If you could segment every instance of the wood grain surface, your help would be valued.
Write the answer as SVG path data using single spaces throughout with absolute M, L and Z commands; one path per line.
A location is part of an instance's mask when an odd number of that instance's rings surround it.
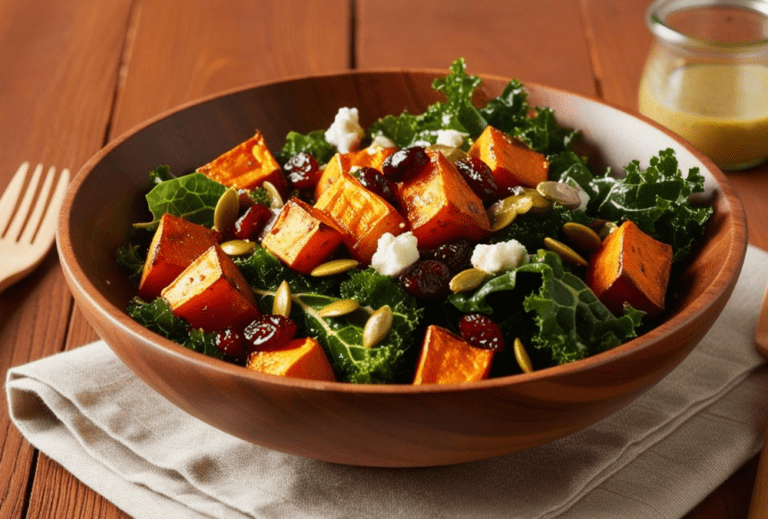
M 651 39 L 642 19 L 649 0 L 480 0 L 476 1 L 326 0 L 217 1 L 213 0 L 60 0 L 0 0 L 0 185 L 3 190 L 21 161 L 30 160 L 77 170 L 98 148 L 144 119 L 185 101 L 240 85 L 303 74 L 344 69 L 421 66 L 443 69 L 456 57 L 465 55 L 472 71 L 514 76 L 597 96 L 624 107 L 635 108 L 637 85 Z M 94 340 L 97 336 L 75 308 L 53 251 L 36 273 L 0 295 L 0 371 Z M 6 406 L 0 412 L 0 517 L 116 518 L 126 516 L 29 445 L 10 423 Z M 768 165 L 729 175 L 748 214 L 750 243 L 768 250 Z M 691 518 L 746 518 L 757 464 L 755 457 L 687 517 Z

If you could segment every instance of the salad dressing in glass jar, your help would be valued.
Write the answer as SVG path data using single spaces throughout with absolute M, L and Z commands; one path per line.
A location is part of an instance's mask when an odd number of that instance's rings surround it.
M 685 138 L 725 170 L 745 169 L 756 165 L 768 159 L 768 0 L 657 0 L 648 9 L 646 19 L 649 28 L 655 36 L 655 42 L 649 55 L 639 89 L 639 111 Z

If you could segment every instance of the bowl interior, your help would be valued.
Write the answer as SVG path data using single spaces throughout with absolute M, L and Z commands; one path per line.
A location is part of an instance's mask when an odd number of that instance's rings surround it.
M 190 172 L 251 136 L 258 128 L 275 154 L 281 147 L 286 134 L 292 130 L 303 132 L 328 127 L 339 106 L 358 107 L 363 127 L 384 114 L 419 113 L 439 97 L 431 87 L 432 80 L 443 73 L 415 72 L 369 72 L 305 78 L 243 89 L 195 103 L 161 116 L 114 141 L 84 166 L 74 181 L 63 209 L 58 239 L 64 266 L 98 310 L 126 323 L 124 307 L 136 290 L 115 262 L 115 250 L 126 241 L 132 222 L 151 220 L 143 196 L 149 187 L 148 172 L 162 164 L 168 164 L 176 175 Z M 560 123 L 580 129 L 583 133 L 582 148 L 589 155 L 596 174 L 606 165 L 618 172 L 633 159 L 646 168 L 648 158 L 669 147 L 675 147 L 682 171 L 698 166 L 707 178 L 708 186 L 717 188 L 714 198 L 715 212 L 695 259 L 674 275 L 671 302 L 661 321 L 669 325 L 689 318 L 737 276 L 731 271 L 743 261 L 746 240 L 743 212 L 724 175 L 697 151 L 652 123 L 605 104 L 587 98 L 538 85 L 527 85 L 532 104 L 552 107 Z M 477 100 L 498 96 L 508 80 L 485 76 Z M 134 322 L 133 332 L 149 334 Z M 641 337 L 632 342 L 639 344 L 649 339 Z

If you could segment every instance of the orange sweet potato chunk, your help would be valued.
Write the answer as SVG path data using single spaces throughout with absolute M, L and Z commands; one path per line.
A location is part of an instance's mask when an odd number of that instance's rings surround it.
M 151 242 L 143 270 L 138 291 L 138 296 L 145 300 L 150 301 L 158 297 L 163 289 L 169 284 L 198 256 L 220 240 L 220 234 L 212 229 L 187 221 L 180 217 L 166 213 L 161 217 L 160 222 Z
M 343 241 L 343 235 L 324 214 L 297 198 L 292 198 L 284 206 L 270 231 L 262 241 L 262 245 L 289 266 L 300 273 L 308 274 L 317 266 L 326 260 Z
M 206 331 L 215 331 L 231 326 L 243 326 L 259 316 L 260 312 L 252 290 L 235 264 L 218 245 L 213 245 L 196 259 L 167 287 L 162 291 L 161 296 L 168 302 L 173 314 L 186 320 L 195 328 L 201 328 Z
M 297 378 L 326 381 L 336 381 L 335 376 L 332 368 L 320 344 L 313 338 L 302 338 L 291 340 L 283 346 L 277 349 L 253 352 L 248 357 L 246 364 L 247 368 L 264 373 L 275 375 Z
M 436 325 L 431 325 L 427 328 L 413 384 L 442 384 L 471 382 L 487 378 L 489 374 L 494 355 L 494 350 L 476 348 L 449 331 Z
M 240 189 L 253 189 L 259 186 L 265 181 L 271 182 L 284 197 L 287 192 L 287 183 L 278 163 L 268 148 L 261 132 L 257 131 L 254 136 L 205 165 L 196 170 L 226 186 L 234 186 Z
M 657 316 L 664 308 L 665 296 L 670 274 L 673 254 L 672 247 L 656 240 L 642 231 L 632 221 L 626 221 L 604 240 L 601 248 L 592 256 L 587 274 L 587 284 L 604 304 L 616 315 L 622 315 L 625 301 L 637 309 L 645 311 L 649 316 Z
M 397 148 L 368 147 L 361 150 L 344 154 L 336 154 L 329 162 L 326 166 L 315 188 L 315 198 L 318 199 L 323 192 L 340 176 L 341 172 L 350 172 L 353 167 L 371 167 L 381 171 L 383 164 L 387 157 L 397 151 Z
M 420 248 L 436 247 L 445 242 L 458 239 L 480 240 L 490 235 L 490 224 L 482 202 L 472 190 L 452 163 L 440 152 L 428 152 L 431 162 L 412 178 L 403 183 L 398 190 L 398 196 L 410 224 L 413 234 L 417 237 Z
M 504 189 L 520 185 L 528 187 L 536 187 L 539 183 L 548 179 L 549 163 L 545 156 L 531 149 L 520 140 L 511 138 L 502 132 L 488 125 L 468 151 L 469 156 L 480 158 L 490 167 L 495 181 L 500 189 Z
M 377 248 L 379 237 L 387 232 L 397 235 L 407 230 L 408 226 L 404 218 L 387 202 L 361 185 L 354 177 L 347 173 L 343 173 L 320 197 L 314 207 L 326 214 L 344 236 L 344 242 L 353 257 L 359 261 L 368 264 Z

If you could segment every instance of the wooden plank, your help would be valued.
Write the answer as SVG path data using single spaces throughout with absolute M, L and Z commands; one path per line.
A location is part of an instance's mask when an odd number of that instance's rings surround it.
M 469 72 L 493 74 L 546 84 L 584 94 L 595 95 L 595 90 L 587 44 L 582 26 L 578 0 L 540 0 L 533 2 L 526 0 L 478 0 L 470 3 L 460 0 L 360 0 L 358 4 L 356 40 L 356 61 L 359 68 L 402 67 L 421 67 L 445 69 L 457 58 L 466 57 Z
M 0 156 L 0 190 L 4 189 L 19 164 L 26 160 L 70 168 L 75 172 L 103 143 L 115 86 L 118 62 L 130 0 L 106 2 L 84 0 L 66 3 L 41 0 L 1 0 L 0 5 L 0 68 L 3 72 L 0 82 L 0 140 L 3 152 Z M 0 294 L 0 371 L 4 379 L 8 368 L 60 351 L 63 347 L 72 300 L 58 264 L 55 252 L 51 252 L 34 274 Z M 22 517 L 26 504 L 28 487 L 34 464 L 35 452 L 10 423 L 7 407 L 0 409 L 0 495 L 0 517 Z
M 205 0 L 145 0 L 138 4 L 136 33 L 125 68 L 126 78 L 121 88 L 111 136 L 117 136 L 139 122 L 184 102 L 238 86 L 288 77 L 347 69 L 349 62 L 349 38 L 351 18 L 348 0 L 314 1 L 301 0 L 237 1 L 222 3 Z
M 345 0 L 322 1 L 284 0 L 257 2 L 242 0 L 227 2 L 225 10 L 218 2 L 175 0 L 137 0 L 127 34 L 123 65 L 120 70 L 120 84 L 116 86 L 116 108 L 108 138 L 113 138 L 144 120 L 177 105 L 203 96 L 250 83 L 267 81 L 284 77 L 343 70 L 349 64 L 349 2 Z M 40 456 L 28 517 L 122 518 L 128 516 L 85 486 L 60 466 L 45 456 Z M 73 308 L 66 348 L 70 349 L 95 340 L 97 336 L 78 309 Z

